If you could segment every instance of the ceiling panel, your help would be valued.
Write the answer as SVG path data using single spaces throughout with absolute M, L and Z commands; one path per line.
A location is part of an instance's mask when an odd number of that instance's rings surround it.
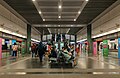
M 63 6 L 81 6 L 82 5 L 84 1 L 79 1 L 81 0 L 77 1 L 73 0 L 74 1 L 63 1 Z
M 94 19 L 101 13 L 115 2 L 118 0 L 89 0 L 85 7 L 83 9 L 80 15 L 78 16 L 77 21 L 74 22 L 74 17 L 75 19 L 77 15 L 79 10 L 81 9 L 83 4 L 85 0 L 62 0 L 62 2 L 59 1 L 61 0 L 36 0 L 38 5 L 38 8 L 36 8 L 36 7 L 32 1 L 33 0 L 4 0 L 4 1 L 20 14 L 22 16 L 30 23 L 33 24 L 40 24 L 38 25 L 45 24 L 49 24 L 47 23 L 60 25 L 63 24 L 87 24 L 89 23 Z M 42 34 L 43 32 L 44 30 L 44 34 L 48 34 L 49 32 L 47 28 L 41 27 L 39 27 L 35 29 L 38 29 Z M 69 34 L 74 34 L 81 29 L 81 27 L 79 28 L 73 27 L 75 28 L 70 28 Z M 58 5 L 60 2 L 62 6 L 62 11 L 58 10 Z M 40 9 L 42 13 L 42 15 L 39 14 L 38 9 Z M 61 19 L 58 18 L 58 15 L 61 15 Z M 46 21 L 43 21 L 43 18 L 46 18 Z
M 45 1 L 47 0 L 43 1 L 38 1 L 40 0 L 37 1 L 39 6 L 58 6 L 58 1 L 57 0 L 55 1 L 49 1 L 51 0 Z

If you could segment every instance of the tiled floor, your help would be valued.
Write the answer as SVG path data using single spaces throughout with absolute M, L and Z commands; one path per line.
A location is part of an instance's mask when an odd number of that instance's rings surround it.
M 50 68 L 49 65 L 48 61 L 46 61 L 42 63 L 40 63 L 38 58 L 33 58 L 29 57 L 23 58 L 25 59 L 17 60 L 15 61 L 11 59 L 7 59 L 8 63 L 3 63 L 6 61 L 3 61 L 0 63 L 2 67 L 0 67 L 0 78 L 7 78 L 9 75 L 9 78 L 15 78 L 13 77 L 22 78 L 35 78 L 33 77 L 38 78 L 38 77 L 40 78 L 44 78 L 42 77 L 49 78 L 57 78 L 55 77 L 60 78 L 58 77 L 63 78 L 119 78 L 120 76 L 120 72 L 119 68 L 120 68 L 119 64 L 119 60 L 117 59 L 112 58 L 94 57 L 81 56 L 78 61 L 78 65 L 76 67 L 67 69 L 65 68 Z M 14 62 L 13 63 L 10 61 L 14 61 Z M 3 66 L 4 65 L 6 66 Z

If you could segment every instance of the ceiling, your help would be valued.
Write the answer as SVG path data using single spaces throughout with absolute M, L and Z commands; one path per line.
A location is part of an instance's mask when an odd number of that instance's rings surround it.
M 34 3 L 34 4 L 41 16 L 44 22 L 45 21 L 72 21 L 76 20 L 76 19 L 79 15 L 87 2 L 88 1 L 82 0 L 37 0 L 32 2 Z
M 61 33 L 76 34 L 79 30 L 83 28 L 84 26 L 77 27 L 77 25 L 87 24 L 91 22 L 94 19 L 101 13 L 116 1 L 118 0 L 91 0 L 87 1 L 83 0 L 38 0 L 34 1 L 30 0 L 3 0 L 14 9 L 21 15 L 31 24 L 34 26 L 34 25 L 38 25 L 40 26 L 35 26 L 37 30 L 39 30 L 42 34 L 55 33 Z M 46 27 L 46 25 L 50 25 L 50 27 Z M 71 24 L 75 26 L 73 26 L 71 28 Z M 53 25 L 56 25 L 54 28 Z M 62 28 L 61 25 L 64 25 Z M 61 8 L 58 7 L 61 6 Z M 59 26 L 60 24 L 60 28 Z

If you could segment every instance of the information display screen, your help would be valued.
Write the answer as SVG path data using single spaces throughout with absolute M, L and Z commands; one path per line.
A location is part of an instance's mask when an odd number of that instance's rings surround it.
M 48 35 L 47 36 L 48 41 L 50 39 L 52 39 L 52 34 Z
M 75 40 L 75 36 L 73 35 L 71 35 L 71 40 Z
M 66 34 L 65 37 L 66 39 L 70 39 L 70 35 Z
M 43 41 L 46 41 L 46 35 L 43 35 Z

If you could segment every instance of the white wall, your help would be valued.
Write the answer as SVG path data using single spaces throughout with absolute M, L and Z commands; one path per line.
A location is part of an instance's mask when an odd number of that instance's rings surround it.
M 32 27 L 31 32 L 31 37 L 38 40 L 41 40 L 41 36 L 40 33 L 36 32 Z
M 120 5 L 117 6 L 103 16 L 92 24 L 92 36 L 98 35 L 109 31 L 117 29 L 119 26 L 120 28 Z M 79 37 L 77 40 L 81 40 L 83 38 L 80 38 L 79 36 L 83 37 L 87 34 L 87 30 L 85 29 L 81 30 L 84 31 L 85 34 L 84 35 L 81 31 L 78 35 L 78 37 Z
M 84 39 L 87 37 L 87 28 L 86 27 L 82 29 L 77 35 L 77 41 Z
M 120 5 L 119 5 L 116 7 L 102 17 L 99 20 L 96 21 L 92 24 L 92 33 L 94 37 L 94 35 L 101 34 L 101 33 L 104 33 L 112 30 L 118 28 L 118 26 L 117 25 L 120 25 Z M 100 32 L 102 30 L 103 32 Z M 119 27 L 120 27 L 120 26 Z
M 0 6 L 0 27 L 5 28 L 3 29 L 9 30 L 13 32 L 20 31 L 17 33 L 25 36 L 27 36 L 27 24 L 17 17 L 4 7 L 1 5 Z M 40 40 L 40 34 L 37 32 L 32 28 L 31 33 L 31 37 L 35 39 Z

